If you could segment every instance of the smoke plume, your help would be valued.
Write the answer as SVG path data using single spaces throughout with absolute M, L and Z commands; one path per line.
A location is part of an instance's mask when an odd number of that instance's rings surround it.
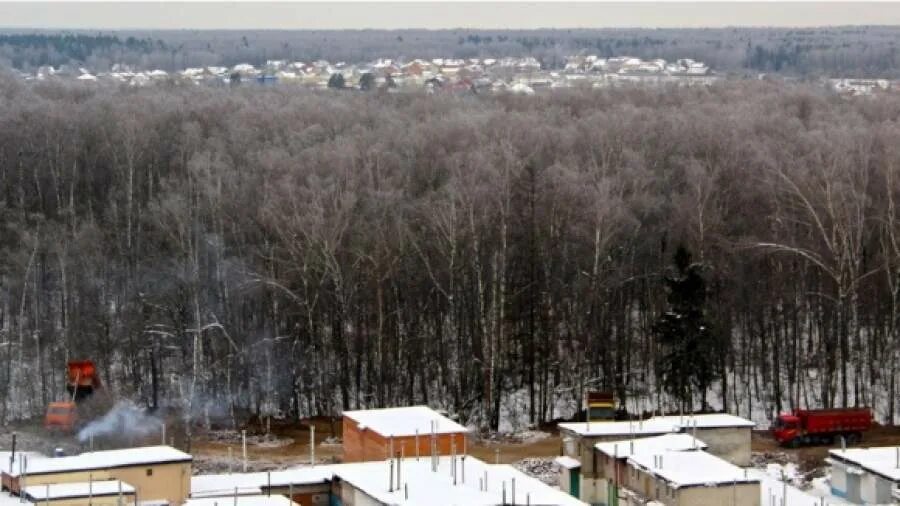
M 79 441 L 83 443 L 87 441 L 92 437 L 96 438 L 113 435 L 117 437 L 140 437 L 159 432 L 162 424 L 162 420 L 147 413 L 129 400 L 123 400 L 118 402 L 102 417 L 91 422 L 80 430 L 77 436 Z

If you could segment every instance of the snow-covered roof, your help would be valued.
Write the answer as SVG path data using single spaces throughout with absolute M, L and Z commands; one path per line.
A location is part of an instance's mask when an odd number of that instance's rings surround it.
M 534 478 L 528 476 L 509 465 L 492 465 L 468 455 L 466 459 L 456 458 L 456 484 L 452 477 L 453 459 L 449 457 L 440 457 L 436 471 L 432 471 L 430 458 L 414 458 L 402 459 L 400 467 L 400 487 L 390 491 L 387 485 L 390 478 L 390 463 L 386 461 L 368 462 L 335 466 L 335 475 L 381 503 L 399 506 L 418 506 L 424 504 L 431 506 L 495 506 L 499 504 L 545 506 L 587 506 L 583 502 Z M 511 493 L 515 482 L 515 496 Z M 502 503 L 505 489 L 506 502 Z M 395 462 L 394 473 L 398 471 Z M 398 477 L 394 474 L 395 485 Z M 485 477 L 487 482 L 484 488 Z
M 759 478 L 750 477 L 747 471 L 717 457 L 703 451 L 668 451 L 656 453 L 637 453 L 628 459 L 628 463 L 632 466 L 652 474 L 669 483 L 672 487 L 677 488 L 696 486 L 714 486 L 738 483 L 759 483 Z
M 79 455 L 53 458 L 46 457 L 34 459 L 27 459 L 27 467 L 24 472 L 28 475 L 56 473 L 98 469 L 104 469 L 154 464 L 185 462 L 192 462 L 192 456 L 169 446 L 149 446 L 142 447 L 84 453 Z M 18 476 L 20 470 L 16 467 L 10 475 Z
M 856 448 L 830 450 L 829 453 L 832 458 L 848 463 L 854 464 L 870 472 L 881 476 L 896 483 L 900 483 L 900 446 L 892 447 Z
M 581 467 L 581 462 L 574 458 L 567 456 L 559 456 L 554 459 L 555 463 L 560 466 L 567 469 L 573 469 Z
M 407 407 L 351 411 L 345 411 L 343 415 L 357 422 L 360 428 L 371 430 L 384 436 L 394 436 L 398 437 L 430 434 L 432 430 L 432 422 L 436 422 L 434 430 L 436 434 L 463 433 L 468 432 L 468 429 L 431 409 L 425 406 L 411 406 Z
M 559 423 L 558 428 L 583 436 L 591 437 L 594 436 L 623 436 L 636 435 L 640 436 L 666 434 L 665 433 L 677 432 L 678 428 L 670 424 L 649 419 L 642 421 L 598 422 L 589 422 Z
M 27 486 L 24 490 L 27 497 L 34 502 L 39 502 L 47 500 L 54 500 L 75 498 L 117 495 L 121 492 L 124 495 L 130 495 L 135 493 L 135 488 L 130 484 L 117 480 L 103 480 L 105 481 L 80 482 Z
M 668 451 L 685 451 L 706 449 L 707 445 L 702 441 L 688 434 L 678 433 L 642 438 L 599 443 L 594 446 L 597 450 L 611 457 L 626 458 L 638 454 L 657 454 Z
M 191 477 L 191 498 L 234 496 L 236 488 L 238 495 L 250 495 L 259 494 L 263 488 L 270 485 L 274 487 L 312 485 L 330 481 L 334 475 L 332 466 L 326 465 L 311 467 L 302 467 L 281 471 L 227 474 L 198 475 Z
M 521 472 L 509 465 L 491 465 L 471 456 L 456 458 L 456 481 L 454 485 L 452 467 L 453 457 L 439 457 L 436 471 L 432 471 L 430 457 L 398 459 L 393 460 L 395 490 L 388 490 L 391 473 L 391 461 L 376 461 L 306 467 L 271 473 L 272 487 L 283 487 L 290 483 L 296 486 L 329 482 L 337 477 L 380 502 L 394 506 L 495 506 L 502 503 L 504 485 L 508 505 L 559 506 L 586 506 L 582 502 Z M 254 487 L 258 490 L 266 486 L 269 472 L 215 475 L 193 476 L 191 482 L 191 499 L 185 506 L 213 506 L 216 499 L 223 505 L 234 498 L 234 488 L 238 488 L 238 506 L 280 506 L 270 505 L 244 504 L 244 499 L 260 493 L 247 494 Z M 511 502 L 513 478 L 516 486 L 515 503 Z M 398 470 L 401 486 L 397 489 Z M 481 486 L 487 479 L 486 491 Z
M 258 494 L 256 495 L 248 495 L 235 497 L 227 497 L 192 498 L 184 501 L 183 506 L 284 506 L 297 506 L 297 504 L 287 497 L 279 494 L 267 495 Z
M 686 431 L 696 426 L 699 429 L 728 428 L 751 428 L 755 426 L 754 422 L 743 418 L 728 414 L 698 414 L 694 415 L 657 416 L 641 421 L 560 423 L 558 427 L 585 437 L 606 436 L 652 435 Z
M 702 414 L 662 416 L 655 417 L 651 420 L 656 420 L 686 429 L 696 425 L 698 429 L 711 428 L 733 428 L 731 427 L 751 428 L 755 427 L 755 423 L 747 419 L 726 413 L 716 413 L 714 414 Z
M 23 461 L 22 456 L 27 457 L 24 459 L 30 462 L 39 459 L 46 458 L 43 454 L 36 452 L 24 452 L 16 451 L 15 457 L 12 462 L 10 462 L 11 452 L 7 451 L 0 451 L 0 471 L 19 470 L 20 461 Z

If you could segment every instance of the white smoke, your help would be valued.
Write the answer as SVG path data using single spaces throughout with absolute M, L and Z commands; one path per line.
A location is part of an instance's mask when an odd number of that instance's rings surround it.
M 163 423 L 161 419 L 148 414 L 132 402 L 128 400 L 123 400 L 118 402 L 102 417 L 89 423 L 79 431 L 77 437 L 80 442 L 84 443 L 90 439 L 113 435 L 119 437 L 140 437 L 159 432 Z

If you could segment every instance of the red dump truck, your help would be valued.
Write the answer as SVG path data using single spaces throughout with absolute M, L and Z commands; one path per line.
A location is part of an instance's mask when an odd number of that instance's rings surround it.
M 45 417 L 45 429 L 54 430 L 65 432 L 72 432 L 78 422 L 78 408 L 76 403 L 80 403 L 91 396 L 94 392 L 102 388 L 99 375 L 93 362 L 89 360 L 67 362 L 66 385 L 68 396 L 66 400 L 49 403 L 47 409 Z
M 782 446 L 794 447 L 812 444 L 830 444 L 834 442 L 835 438 L 844 437 L 847 443 L 855 443 L 861 441 L 862 433 L 870 429 L 872 424 L 872 412 L 870 408 L 846 408 L 844 409 L 796 410 L 791 413 L 779 415 L 773 424 L 772 431 L 775 438 Z

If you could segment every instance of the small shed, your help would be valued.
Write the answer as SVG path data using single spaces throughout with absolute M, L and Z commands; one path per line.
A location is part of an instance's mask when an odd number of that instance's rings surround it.
M 464 454 L 467 450 L 467 428 L 425 406 L 404 407 L 367 410 L 347 411 L 343 413 L 343 462 L 359 462 L 385 459 L 398 456 L 425 456 L 433 453 L 443 456 L 455 454 Z

